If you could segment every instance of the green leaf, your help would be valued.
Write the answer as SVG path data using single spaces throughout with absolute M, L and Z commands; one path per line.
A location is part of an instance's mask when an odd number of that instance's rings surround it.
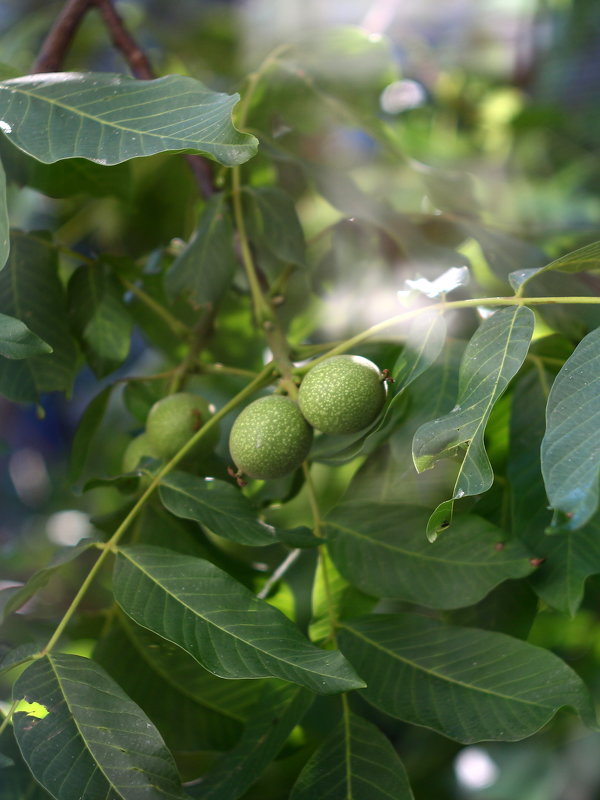
M 203 154 L 229 167 L 246 162 L 256 151 L 256 139 L 235 129 L 231 122 L 231 111 L 240 96 L 213 92 L 193 78 L 173 75 L 153 80 L 140 81 L 120 74 L 67 72 L 31 75 L 0 82 L 0 118 L 4 121 L 3 132 L 14 145 L 45 164 L 80 156 L 107 166 L 131 159 L 168 151 L 181 151 Z
M 379 800 L 412 800 L 413 796 L 404 767 L 390 741 L 375 725 L 347 711 L 342 720 L 308 761 L 299 776 L 290 796 L 290 800 Z
M 9 225 L 8 208 L 6 192 L 6 177 L 2 162 L 0 162 L 0 270 L 5 265 L 9 255 L 10 246 L 9 237 Z
M 89 364 L 97 377 L 102 377 L 111 372 L 121 365 L 129 353 L 131 334 L 133 322 L 122 300 L 123 291 L 119 282 L 108 270 L 105 265 L 98 263 L 79 267 L 72 275 L 68 285 L 68 305 L 71 324 Z
M 52 353 L 52 347 L 35 334 L 20 320 L 0 313 L 0 356 L 11 359 L 25 359 L 37 355 Z
M 233 229 L 224 193 L 217 193 L 207 203 L 201 215 L 196 231 L 187 246 L 171 265 L 166 275 L 166 288 L 171 295 L 182 293 L 187 295 L 194 306 L 198 307 L 206 305 L 215 306 L 229 287 L 238 262 L 234 249 L 234 240 Z
M 368 688 L 361 692 L 370 703 L 390 715 L 411 723 L 430 728 L 452 739 L 465 743 L 489 740 L 515 741 L 532 735 L 550 720 L 561 707 L 573 708 L 587 724 L 596 727 L 595 715 L 588 691 L 576 673 L 556 656 L 548 651 L 500 633 L 450 626 L 428 617 L 406 614 L 376 616 L 342 624 L 340 646 L 368 681 Z
M 139 705 L 157 726 L 169 747 L 178 750 L 222 750 L 234 746 L 242 731 L 243 721 L 255 701 L 259 688 L 258 681 L 226 681 L 215 677 L 201 668 L 196 661 L 177 647 L 127 619 L 124 615 L 119 614 L 107 633 L 98 641 L 93 656 L 135 703 Z
M 78 656 L 48 654 L 28 667 L 16 681 L 13 691 L 14 698 L 41 707 L 33 711 L 17 711 L 14 716 L 14 731 L 23 757 L 35 778 L 56 798 L 63 800 L 79 800 L 83 797 L 122 799 L 140 796 L 151 799 L 184 798 L 174 761 L 153 724 L 100 667 L 92 661 Z
M 600 327 L 586 336 L 578 345 L 572 355 L 565 363 L 556 377 L 549 395 L 546 416 L 547 425 L 541 449 L 541 466 L 548 497 L 554 512 L 553 528 L 557 531 L 574 531 L 582 527 L 598 509 L 600 462 L 600 394 L 598 387 L 600 360 Z
M 214 533 L 241 544 L 256 546 L 274 544 L 277 540 L 273 528 L 257 520 L 257 513 L 245 496 L 233 484 L 211 478 L 202 478 L 183 472 L 175 471 L 170 473 L 162 479 L 159 489 L 161 500 L 167 509 L 176 516 L 194 520 L 204 525 Z
M 11 670 L 15 667 L 25 664 L 33 659 L 38 653 L 41 648 L 33 643 L 26 643 L 9 650 L 0 657 L 0 675 Z
M 323 548 L 320 554 L 314 578 L 312 590 L 312 616 L 309 632 L 311 640 L 316 641 L 327 639 L 332 636 L 332 617 L 336 619 L 341 618 L 358 616 L 369 613 L 377 603 L 376 599 L 365 594 L 346 580 L 337 569 L 331 558 L 327 549 Z
M 75 374 L 77 350 L 67 324 L 65 294 L 57 273 L 57 257 L 50 240 L 39 234 L 35 237 L 14 231 L 11 238 L 11 251 L 7 265 L 0 275 L 0 312 L 20 319 L 38 336 L 52 348 L 52 353 L 33 357 L 18 361 L 0 359 L 0 392 L 15 402 L 34 402 L 40 392 L 66 391 L 70 389 Z
M 374 502 L 340 504 L 325 520 L 324 529 L 332 559 L 339 570 L 350 582 L 366 593 L 380 597 L 396 598 L 432 608 L 449 609 L 467 606 L 479 601 L 505 579 L 523 577 L 533 571 L 527 552 L 518 541 L 502 543 L 504 532 L 487 521 L 475 516 L 461 516 L 456 518 L 452 534 L 432 543 L 422 534 L 427 515 L 423 508 L 394 504 L 384 505 Z
M 114 584 L 115 599 L 127 614 L 138 623 L 181 647 L 213 674 L 227 678 L 247 678 L 278 677 L 304 686 L 320 694 L 334 693 L 360 687 L 363 683 L 339 652 L 324 651 L 310 644 L 291 621 L 269 604 L 256 598 L 251 592 L 210 562 L 174 553 L 161 548 L 146 546 L 120 548 L 115 567 Z
M 250 200 L 250 208 L 248 209 L 249 235 L 252 241 L 257 245 L 268 251 L 281 262 L 301 267 L 305 266 L 305 244 L 304 235 L 293 200 L 288 193 L 276 187 L 264 186 L 256 188 L 245 187 L 244 192 Z
M 314 699 L 306 690 L 284 684 L 270 682 L 265 686 L 256 706 L 252 711 L 247 725 L 239 742 L 233 750 L 221 758 L 210 772 L 202 777 L 198 786 L 186 786 L 187 793 L 202 800 L 238 800 L 260 776 L 266 767 L 280 751 L 293 729 L 302 719 Z
M 116 387 L 112 384 L 102 389 L 90 402 L 80 418 L 72 444 L 69 456 L 68 475 L 68 480 L 72 483 L 78 479 L 82 472 L 94 437 L 103 419 L 112 391 Z
M 533 278 L 543 273 L 551 271 L 559 271 L 569 273 L 576 273 L 584 271 L 597 272 L 600 268 L 600 242 L 597 241 L 566 254 L 544 266 L 540 268 L 521 269 L 510 273 L 509 280 L 512 288 L 516 291 L 520 291 Z
M 482 493 L 493 484 L 493 472 L 484 446 L 484 431 L 493 407 L 506 388 L 509 381 L 518 371 L 526 357 L 534 326 L 534 313 L 526 307 L 509 307 L 496 312 L 479 327 L 466 348 L 461 365 L 457 406 L 444 417 L 425 424 L 418 429 L 413 439 L 413 459 L 418 472 L 431 468 L 441 458 L 458 456 L 460 464 L 451 499 L 440 504 L 431 515 L 427 527 L 427 533 L 432 539 L 441 531 L 446 529 L 452 521 L 454 501 L 459 498 Z
M 64 566 L 80 556 L 84 552 L 96 544 L 96 539 L 86 538 L 76 546 L 63 548 L 57 552 L 50 564 L 34 573 L 25 584 L 19 587 L 13 587 L 0 593 L 0 620 L 4 620 L 8 615 L 17 610 L 40 589 L 48 583 L 52 576 Z

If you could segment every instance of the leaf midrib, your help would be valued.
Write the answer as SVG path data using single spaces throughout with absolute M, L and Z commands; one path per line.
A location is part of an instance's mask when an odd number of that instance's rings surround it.
M 303 671 L 314 675 L 328 678 L 332 678 L 339 682 L 350 684 L 350 680 L 339 676 L 313 670 L 305 666 L 301 666 L 280 656 L 276 656 L 249 642 L 227 629 L 220 626 L 211 620 L 207 619 L 195 609 L 183 601 L 156 578 L 151 575 L 144 567 L 133 559 L 128 553 L 119 548 L 119 554 L 127 558 L 131 564 L 146 576 L 149 580 L 157 585 L 178 603 L 198 617 L 208 625 L 211 625 L 226 635 L 252 648 L 270 658 L 292 667 L 293 669 Z M 322 655 L 327 651 L 320 651 Z M 314 649 L 319 651 L 313 644 Z M 307 641 L 308 646 L 311 643 Z
M 345 629 L 368 644 L 385 653 L 394 659 L 400 661 L 413 669 L 417 670 L 437 679 L 462 687 L 462 688 L 482 694 L 486 694 L 500 699 L 544 709 L 551 709 L 551 707 L 525 699 L 503 694 L 499 692 L 481 688 L 476 685 L 472 685 L 456 679 L 426 668 L 416 662 L 411 661 L 405 657 L 369 638 L 357 630 L 342 622 L 339 627 Z
M 12 93 L 19 94 L 32 98 L 43 103 L 61 108 L 75 115 L 88 119 L 101 126 L 122 131 L 126 133 L 132 133 L 141 136 L 149 136 L 161 140 L 165 140 L 169 139 L 173 141 L 186 142 L 193 147 L 190 140 L 171 135 L 158 134 L 151 131 L 142 131 L 135 128 L 131 128 L 112 122 L 105 121 L 98 117 L 62 102 L 23 89 L 3 86 L 0 82 L 0 91 L 4 90 Z M 230 144 L 219 142 L 215 140 L 197 138 L 193 141 L 209 144 L 213 144 L 225 148 L 234 148 L 248 146 L 242 143 L 234 144 Z

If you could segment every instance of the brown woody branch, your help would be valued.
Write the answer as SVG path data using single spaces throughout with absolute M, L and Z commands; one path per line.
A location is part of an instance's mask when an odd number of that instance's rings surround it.
M 112 0 L 67 0 L 41 47 L 39 54 L 32 67 L 32 72 L 36 73 L 60 71 L 72 41 L 86 13 L 92 8 L 97 8 L 103 19 L 114 46 L 124 57 L 133 75 L 140 80 L 151 80 L 155 76 L 147 56 L 127 30 L 121 17 L 114 7 Z M 187 161 L 202 195 L 206 198 L 214 193 L 211 164 L 207 159 L 196 155 L 184 155 Z

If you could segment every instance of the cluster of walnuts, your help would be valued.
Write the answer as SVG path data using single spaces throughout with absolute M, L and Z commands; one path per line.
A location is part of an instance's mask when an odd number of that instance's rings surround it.
M 315 365 L 305 376 L 300 386 L 297 403 L 288 397 L 273 395 L 256 400 L 242 411 L 232 427 L 229 442 L 231 456 L 241 474 L 260 479 L 271 479 L 283 477 L 297 468 L 307 456 L 313 439 L 313 428 L 324 433 L 341 434 L 355 433 L 370 425 L 379 414 L 385 402 L 387 390 L 386 378 L 374 363 L 360 356 L 344 355 L 329 358 Z
M 244 476 L 259 479 L 273 479 L 285 476 L 300 466 L 308 454 L 312 443 L 314 428 L 324 433 L 341 434 L 355 433 L 370 425 L 382 410 L 387 394 L 387 378 L 374 363 L 360 356 L 343 355 L 327 358 L 309 370 L 300 385 L 297 402 L 285 396 L 275 394 L 263 397 L 249 404 L 238 416 L 232 428 L 229 441 L 230 454 L 238 470 L 236 476 L 240 479 Z M 156 402 L 148 414 L 145 432 L 132 440 L 124 454 L 123 469 L 127 472 L 134 470 L 142 456 L 170 459 L 210 417 L 212 410 L 202 396 L 180 391 Z M 219 433 L 216 424 L 198 443 L 199 454 L 210 452 L 215 446 Z

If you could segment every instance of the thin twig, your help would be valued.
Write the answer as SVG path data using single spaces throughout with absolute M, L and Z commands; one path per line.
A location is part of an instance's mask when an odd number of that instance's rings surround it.
M 111 0 L 69 0 L 59 14 L 41 47 L 40 52 L 32 67 L 32 73 L 40 73 L 60 71 L 69 48 L 83 18 L 90 9 L 97 8 L 102 17 L 114 47 L 123 55 L 133 75 L 140 80 L 150 80 L 156 77 L 147 56 L 127 30 L 122 18 L 115 8 Z M 215 192 L 211 164 L 207 159 L 198 155 L 188 154 L 184 156 L 193 174 L 200 192 L 204 198 L 210 197 Z
M 32 66 L 32 73 L 43 73 L 60 71 L 64 60 L 75 34 L 85 15 L 92 6 L 95 0 L 68 0 L 56 19 L 41 47 L 38 55 Z
M 268 596 L 272 587 L 288 570 L 295 562 L 300 555 L 302 551 L 299 547 L 290 552 L 274 571 L 262 588 L 257 594 L 257 598 L 264 599 Z

